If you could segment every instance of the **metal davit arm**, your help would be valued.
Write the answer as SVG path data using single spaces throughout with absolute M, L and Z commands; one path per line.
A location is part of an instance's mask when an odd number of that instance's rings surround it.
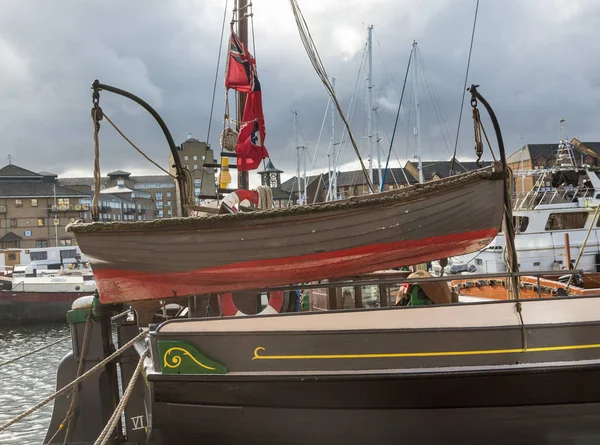
M 146 102 L 133 94 L 121 89 L 104 84 L 101 84 L 96 78 L 91 87 L 96 95 L 103 90 L 125 97 L 137 103 L 149 112 L 154 118 L 163 131 L 174 160 L 174 166 L 176 170 L 176 175 L 177 183 L 180 193 L 179 200 L 179 204 L 181 211 L 181 215 L 184 216 L 184 205 L 187 201 L 187 190 L 185 184 L 185 177 L 179 156 L 172 136 L 167 126 L 159 114 Z

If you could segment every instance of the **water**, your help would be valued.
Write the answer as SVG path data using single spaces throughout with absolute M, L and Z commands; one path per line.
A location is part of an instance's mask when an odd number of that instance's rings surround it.
M 6 366 L 0 368 L 0 424 L 3 424 L 48 396 L 55 392 L 57 366 L 66 353 L 71 352 L 71 343 L 69 339 L 65 341 Z M 69 329 L 67 324 L 52 324 L 48 325 L 0 327 L 0 363 L 69 335 Z M 39 445 L 44 440 L 52 411 L 52 402 L 0 433 L 0 445 L 8 444 Z

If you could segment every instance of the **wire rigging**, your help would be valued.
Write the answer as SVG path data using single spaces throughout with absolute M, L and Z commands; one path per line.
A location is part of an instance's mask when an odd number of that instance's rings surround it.
M 290 0 L 290 4 L 295 18 L 300 37 L 309 58 L 318 75 L 331 97 L 346 128 L 356 154 L 358 158 L 367 184 L 372 193 L 374 189 L 370 179 L 369 174 L 365 166 L 356 142 L 350 129 L 349 124 L 337 99 L 336 95 L 320 57 L 309 30 L 307 24 L 296 0 Z
M 207 134 L 206 142 L 210 144 L 210 136 L 214 107 L 216 91 L 219 73 L 223 42 L 224 33 L 226 21 L 227 10 L 228 4 L 228 0 L 226 0 L 225 3 L 220 41 L 215 78 L 213 87 L 213 91 L 209 119 Z
M 459 136 L 464 105 L 464 100 L 466 92 L 466 88 L 471 59 L 473 45 L 478 13 L 479 4 L 479 0 L 477 0 L 475 11 L 472 31 L 469 52 L 464 82 L 458 124 L 455 142 L 453 155 L 450 170 L 453 171 L 456 157 Z
M 389 162 L 392 150 L 398 122 L 405 90 L 409 72 L 410 67 L 413 56 L 413 49 L 411 49 L 408 61 L 402 90 L 395 120 L 394 128 L 392 134 L 390 142 L 390 148 L 388 151 L 385 168 L 382 178 L 380 187 L 380 191 L 383 191 L 384 186 L 387 173 L 389 166 Z

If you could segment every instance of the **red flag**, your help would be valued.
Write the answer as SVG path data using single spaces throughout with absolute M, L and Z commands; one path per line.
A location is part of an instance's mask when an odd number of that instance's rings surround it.
M 246 47 L 235 33 L 231 32 L 230 43 L 228 53 L 225 81 L 225 86 L 243 93 L 249 93 L 253 91 L 260 91 L 260 85 L 256 73 L 256 62 Z
M 262 107 L 262 102 L 261 91 L 259 90 L 247 94 L 241 127 L 236 148 L 237 158 L 237 166 L 238 170 L 243 171 L 253 170 L 259 168 L 261 160 L 269 156 L 268 152 L 264 145 L 264 141 L 266 136 L 266 132 Z

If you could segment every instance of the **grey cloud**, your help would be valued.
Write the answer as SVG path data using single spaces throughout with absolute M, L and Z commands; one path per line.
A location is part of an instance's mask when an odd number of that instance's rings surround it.
M 50 2 L 0 0 L 0 152 L 4 159 L 10 152 L 16 164 L 35 170 L 92 172 L 91 82 L 96 78 L 139 95 L 158 109 L 179 142 L 190 132 L 200 139 L 206 138 L 224 1 L 58 0 Z M 469 82 L 477 82 L 497 112 L 509 153 L 523 142 L 553 142 L 558 136 L 558 118 L 567 118 L 567 135 L 586 140 L 598 140 L 596 129 L 600 91 L 597 57 L 600 44 L 597 33 L 600 4 L 593 1 L 481 1 Z M 475 0 L 445 1 L 432 0 L 412 1 L 305 0 L 300 2 L 328 72 L 337 76 L 337 90 L 344 109 L 348 107 L 361 60 L 367 24 L 374 24 L 374 70 L 381 133 L 390 137 L 410 46 L 416 38 L 427 68 L 420 86 L 422 141 L 424 158 L 448 159 L 453 148 Z M 267 146 L 276 165 L 290 174 L 296 171 L 294 142 L 290 128 L 291 110 L 297 110 L 307 144 L 313 154 L 328 99 L 302 48 L 288 4 L 281 0 L 255 0 L 256 49 L 267 124 Z M 146 113 L 127 100 L 104 93 L 100 102 L 107 113 L 148 154 L 166 166 L 168 151 L 160 130 Z M 104 122 L 101 135 L 103 172 L 119 168 L 140 172 L 159 173 L 138 155 Z M 395 145 L 396 154 L 403 159 L 414 155 L 409 93 L 402 114 Z M 224 114 L 223 68 L 226 57 L 223 53 L 210 143 L 216 147 Z M 360 79 L 352 127 L 362 146 L 364 121 L 364 78 Z M 463 118 L 459 156 L 472 157 L 472 125 L 467 101 Z M 326 123 L 315 168 L 325 168 L 329 129 Z M 349 145 L 343 149 L 342 163 L 352 162 L 355 158 Z M 384 135 L 382 143 L 386 150 L 388 142 Z

